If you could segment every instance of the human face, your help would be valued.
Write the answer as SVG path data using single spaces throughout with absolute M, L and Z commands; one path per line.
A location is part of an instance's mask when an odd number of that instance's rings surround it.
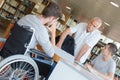
M 110 52 L 109 51 L 109 45 L 104 45 L 106 46 L 102 47 L 101 51 L 104 56 L 108 56 Z
M 51 17 L 47 23 L 48 26 L 50 26 L 56 22 L 59 18 L 57 18 Z
M 96 20 L 91 20 L 88 24 L 87 28 L 87 32 L 91 32 L 100 27 L 100 23 Z

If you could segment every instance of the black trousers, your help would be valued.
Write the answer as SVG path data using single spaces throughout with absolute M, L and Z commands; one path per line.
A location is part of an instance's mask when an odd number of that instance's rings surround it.
M 74 56 L 74 46 L 75 42 L 73 37 L 68 35 L 67 35 L 63 43 L 61 48 L 65 51 L 69 53 Z M 57 36 L 56 39 L 56 43 L 59 41 L 60 37 L 61 36 Z

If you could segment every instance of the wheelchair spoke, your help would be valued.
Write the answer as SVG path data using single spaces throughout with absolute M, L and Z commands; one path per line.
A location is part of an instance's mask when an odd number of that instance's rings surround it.
M 6 68 L 7 67 L 9 68 L 5 71 L 3 71 L 5 72 L 0 75 L 0 80 L 2 79 L 3 80 L 27 80 L 25 79 L 29 80 L 33 80 L 34 76 L 35 73 L 33 68 L 29 63 L 23 62 L 17 62 L 13 63 L 5 67 Z

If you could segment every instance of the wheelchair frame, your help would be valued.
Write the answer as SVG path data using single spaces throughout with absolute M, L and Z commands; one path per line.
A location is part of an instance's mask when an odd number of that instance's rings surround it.
M 33 30 L 33 33 L 30 41 L 29 44 L 25 44 L 24 46 L 26 49 L 24 53 L 24 55 L 18 54 L 20 55 L 16 54 L 18 55 L 13 55 L 4 59 L 0 62 L 0 80 L 2 79 L 3 80 L 39 80 L 40 76 L 39 75 L 39 71 L 38 66 L 34 60 L 30 57 L 30 54 L 31 52 L 36 53 L 40 56 L 42 57 L 49 58 L 47 59 L 52 61 L 50 57 L 45 54 L 41 54 L 41 52 L 34 50 L 30 50 L 30 46 L 33 39 L 33 35 L 35 34 L 35 30 L 32 28 L 29 29 Z M 41 60 L 41 62 L 44 62 L 48 60 L 46 60 Z M 9 68 L 6 70 L 4 69 Z M 30 74 L 30 78 L 29 76 Z M 51 64 L 52 66 L 52 63 Z M 26 67 L 28 68 L 25 68 Z

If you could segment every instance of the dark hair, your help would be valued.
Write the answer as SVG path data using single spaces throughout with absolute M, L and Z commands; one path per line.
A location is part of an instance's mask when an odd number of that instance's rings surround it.
M 42 12 L 42 15 L 46 18 L 52 16 L 56 18 L 61 18 L 62 17 L 62 13 L 61 9 L 56 3 L 52 2 L 50 2 L 49 5 L 46 6 Z
M 116 54 L 117 50 L 117 46 L 116 45 L 112 43 L 110 43 L 106 44 L 110 46 L 109 47 L 108 49 L 111 53 L 111 55 L 112 55 Z

